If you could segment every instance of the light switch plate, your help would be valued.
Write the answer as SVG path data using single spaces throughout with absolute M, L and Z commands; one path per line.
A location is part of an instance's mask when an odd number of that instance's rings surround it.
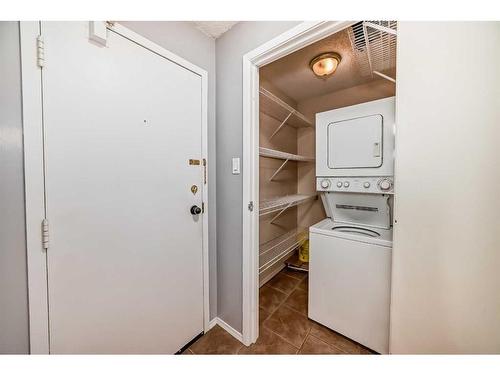
M 240 174 L 240 158 L 232 158 L 232 174 L 236 174 L 234 175 Z

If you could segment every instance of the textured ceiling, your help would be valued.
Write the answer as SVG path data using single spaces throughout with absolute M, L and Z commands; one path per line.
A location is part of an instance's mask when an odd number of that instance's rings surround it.
M 226 32 L 238 22 L 236 21 L 193 21 L 197 28 L 204 33 L 212 38 L 216 39 Z
M 352 49 L 347 28 L 280 59 L 261 68 L 260 73 L 261 78 L 269 82 L 275 87 L 297 102 L 317 96 L 348 88 L 379 79 L 376 75 L 372 78 L 371 76 L 363 77 L 360 71 L 359 62 Z M 326 79 L 322 79 L 315 76 L 309 66 L 310 60 L 316 56 L 322 53 L 331 51 L 339 53 L 342 59 L 335 74 Z

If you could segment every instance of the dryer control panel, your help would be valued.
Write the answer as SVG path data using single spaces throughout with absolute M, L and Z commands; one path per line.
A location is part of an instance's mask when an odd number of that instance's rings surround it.
M 393 194 L 394 190 L 394 182 L 392 176 L 382 176 L 380 177 L 317 177 L 317 191 L 346 192 L 360 193 Z

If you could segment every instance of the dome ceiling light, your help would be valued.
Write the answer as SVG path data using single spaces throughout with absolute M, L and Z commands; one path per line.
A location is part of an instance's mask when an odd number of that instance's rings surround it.
M 341 57 L 338 53 L 334 52 L 326 52 L 328 53 L 323 53 L 315 57 L 310 61 L 309 66 L 316 76 L 320 78 L 327 78 L 335 73 L 336 70 L 341 61 Z

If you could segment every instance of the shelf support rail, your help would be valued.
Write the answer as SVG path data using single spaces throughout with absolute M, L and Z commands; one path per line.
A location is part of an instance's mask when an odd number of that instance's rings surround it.
M 396 83 L 396 80 L 395 79 L 384 74 L 379 72 L 380 71 L 373 70 L 373 73 L 381 77 L 394 83 Z
M 277 174 L 281 171 L 290 159 L 288 157 L 274 173 L 270 178 L 269 181 L 272 181 Z
M 291 116 L 295 113 L 295 109 L 288 114 L 288 115 L 277 128 L 270 137 L 269 140 L 271 140 L 281 129 L 286 123 Z
M 280 216 L 291 206 L 296 202 L 290 202 L 287 206 L 282 209 L 278 214 L 273 217 L 270 221 L 271 224 Z

